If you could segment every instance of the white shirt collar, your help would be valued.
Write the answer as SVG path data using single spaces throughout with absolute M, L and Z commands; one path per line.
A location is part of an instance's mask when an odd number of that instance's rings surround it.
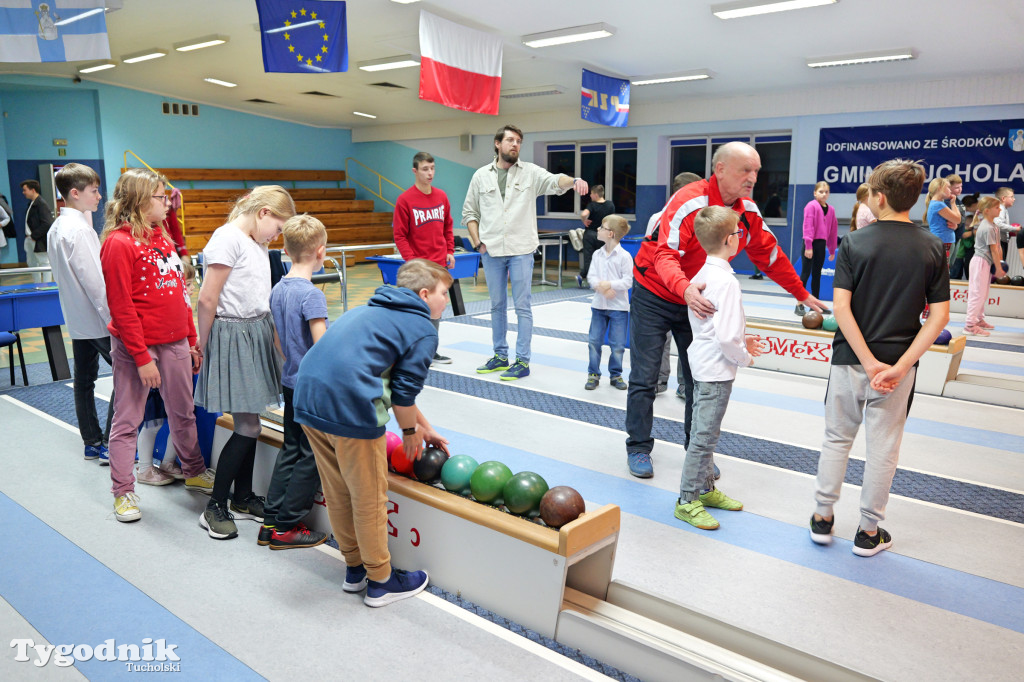
M 706 256 L 706 263 L 720 268 L 730 273 L 734 272 L 730 265 L 728 261 L 719 257 L 711 256 Z

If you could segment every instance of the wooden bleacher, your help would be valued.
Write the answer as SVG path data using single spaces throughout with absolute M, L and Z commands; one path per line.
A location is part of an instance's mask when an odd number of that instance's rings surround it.
M 350 245 L 388 243 L 393 241 L 392 212 L 375 212 L 373 200 L 355 200 L 355 188 L 288 188 L 289 183 L 301 182 L 345 182 L 345 172 L 336 170 L 224 169 L 194 169 L 166 168 L 155 169 L 181 190 L 183 199 L 183 224 L 187 248 L 192 252 L 198 252 L 205 246 L 214 230 L 224 224 L 236 199 L 244 194 L 254 184 L 283 184 L 294 200 L 298 213 L 309 213 L 323 222 L 327 229 L 329 245 Z M 187 184 L 210 181 L 240 183 L 237 189 L 186 189 Z M 349 256 L 349 264 L 362 261 L 368 256 L 391 253 L 388 249 L 379 252 L 363 251 Z M 283 240 L 279 238 L 270 244 L 270 248 L 283 248 Z

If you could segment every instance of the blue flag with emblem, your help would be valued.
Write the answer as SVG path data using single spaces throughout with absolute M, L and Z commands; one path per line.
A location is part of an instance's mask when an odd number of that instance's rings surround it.
M 103 0 L 49 0 L 45 2 L 34 0 L 0 0 L 0 62 L 62 62 L 109 59 L 110 55 Z
M 604 125 L 616 127 L 624 127 L 628 126 L 630 81 L 603 75 L 584 69 L 582 73 L 581 117 L 585 120 Z
M 256 0 L 262 41 L 262 47 L 265 72 L 312 73 L 343 72 L 348 70 L 346 2 L 318 0 Z

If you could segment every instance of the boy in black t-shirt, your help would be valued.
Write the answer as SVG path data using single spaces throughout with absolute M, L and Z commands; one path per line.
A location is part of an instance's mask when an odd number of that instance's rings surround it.
M 597 231 L 606 217 L 615 213 L 615 207 L 613 202 L 605 199 L 605 191 L 603 185 L 595 185 L 591 187 L 589 204 L 581 213 L 581 220 L 585 227 L 582 239 L 581 266 L 577 280 L 579 288 L 584 288 L 589 272 L 589 268 L 594 252 L 601 248 L 602 243 L 597 236 Z
M 869 192 L 866 204 L 879 221 L 845 236 L 837 254 L 834 284 L 834 315 L 840 326 L 834 340 L 832 364 L 825 402 L 826 430 L 818 467 L 815 498 L 818 505 L 810 523 L 811 540 L 819 544 L 832 543 L 833 506 L 839 498 L 850 451 L 861 422 L 865 422 L 867 442 L 861 500 L 861 517 L 852 552 L 859 556 L 872 556 L 892 545 L 891 535 L 877 525 L 884 517 L 890 487 L 897 465 L 902 434 L 912 399 L 918 361 L 948 322 L 950 292 L 944 247 L 937 237 L 915 225 L 908 213 L 920 195 L 926 176 L 922 165 L 899 159 L 877 165 L 868 180 Z M 923 326 L 919 320 L 925 300 L 932 311 Z

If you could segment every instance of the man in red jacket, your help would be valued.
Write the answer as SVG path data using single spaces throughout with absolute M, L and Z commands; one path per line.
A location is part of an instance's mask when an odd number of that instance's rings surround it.
M 416 258 L 427 259 L 449 269 L 455 266 L 453 224 L 449 201 L 445 192 L 432 186 L 435 170 L 435 160 L 428 152 L 418 152 L 413 159 L 413 169 L 415 184 L 399 196 L 393 214 L 394 241 L 403 259 L 407 261 Z M 435 353 L 433 363 L 451 364 L 451 358 Z M 432 322 L 437 330 L 440 320 L 434 318 Z
M 667 332 L 673 333 L 680 353 L 684 355 L 692 339 L 688 309 L 701 319 L 714 314 L 716 309 L 701 293 L 703 285 L 691 286 L 689 280 L 704 264 L 706 256 L 694 233 L 693 224 L 697 213 L 706 206 L 728 206 L 740 214 L 739 252 L 745 248 L 754 265 L 808 307 L 820 311 L 825 307 L 807 292 L 772 232 L 764 224 L 757 206 L 750 197 L 761 165 L 759 156 L 754 148 L 742 142 L 730 142 L 719 148 L 712 158 L 712 178 L 686 185 L 670 198 L 653 233 L 644 240 L 634 262 L 634 286 L 630 310 L 630 369 L 626 422 L 627 462 L 632 475 L 643 478 L 653 477 L 653 466 L 650 455 L 655 441 L 651 435 L 654 401 L 662 350 Z M 693 384 L 687 359 L 683 356 L 685 402 L 685 444 L 689 442 L 693 397 Z

